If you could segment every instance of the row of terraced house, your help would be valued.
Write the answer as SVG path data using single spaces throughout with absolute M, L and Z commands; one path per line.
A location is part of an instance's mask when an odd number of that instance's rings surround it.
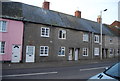
M 81 12 L 77 10 L 75 13 L 75 16 L 70 15 L 58 12 L 51 10 L 49 10 L 49 2 L 45 1 L 42 8 L 22 3 L 18 2 L 4 2 L 0 3 L 1 5 L 2 3 L 1 9 L 2 7 L 2 14 L 0 14 L 0 61 L 7 62 L 17 63 L 21 62 L 25 63 L 32 62 L 36 62 L 61 61 L 73 61 L 91 59 L 100 59 L 100 23 L 99 23 L 101 18 L 97 18 L 97 21 L 93 21 L 82 18 L 81 17 Z M 120 26 L 116 25 L 117 26 L 111 26 L 103 24 L 103 40 L 102 45 L 103 43 L 102 52 L 102 58 L 104 59 L 111 58 L 115 58 L 119 56 L 119 31 L 113 31 L 115 30 L 119 30 Z M 116 21 L 119 23 L 120 25 L 120 22 Z

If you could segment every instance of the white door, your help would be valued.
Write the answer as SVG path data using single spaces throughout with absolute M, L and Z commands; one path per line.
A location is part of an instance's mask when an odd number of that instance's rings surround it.
M 26 46 L 26 62 L 34 62 L 35 58 L 35 46 Z
M 78 49 L 75 49 L 75 60 L 78 60 Z
M 69 53 L 68 60 L 72 60 L 72 54 L 73 50 L 71 49 L 69 49 Z
M 21 52 L 20 48 L 21 50 L 21 46 L 17 45 L 12 45 L 12 58 L 11 62 L 14 63 L 16 63 L 20 62 L 21 55 L 20 50 Z

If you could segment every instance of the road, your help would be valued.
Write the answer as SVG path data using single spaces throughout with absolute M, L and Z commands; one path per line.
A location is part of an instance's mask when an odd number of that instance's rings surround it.
M 3 76 L 0 76 L 1 77 L 4 79 L 86 79 L 90 78 L 90 77 L 95 75 L 103 71 L 104 71 L 105 67 L 106 67 L 110 66 L 114 64 L 114 61 L 113 63 L 111 62 L 105 62 L 103 63 L 96 63 L 86 64 L 68 67 L 62 67 L 46 68 L 48 67 L 44 68 L 32 68 L 20 69 L 4 70 L 3 68 Z

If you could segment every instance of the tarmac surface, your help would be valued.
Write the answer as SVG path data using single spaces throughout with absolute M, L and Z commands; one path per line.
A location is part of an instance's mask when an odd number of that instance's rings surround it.
M 118 62 L 119 60 L 120 63 L 120 60 L 117 59 L 119 58 L 108 58 L 110 59 L 96 60 L 85 60 L 71 61 L 67 61 L 53 62 L 46 62 L 32 63 L 2 63 L 2 69 L 14 69 L 27 68 L 39 68 L 52 67 L 65 67 L 74 66 L 88 64 L 95 63 L 108 62 Z

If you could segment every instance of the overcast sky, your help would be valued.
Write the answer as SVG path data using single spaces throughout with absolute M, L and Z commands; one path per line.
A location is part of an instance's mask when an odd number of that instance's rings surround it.
M 103 23 L 110 24 L 114 21 L 117 20 L 118 20 L 118 3 L 120 0 L 45 0 L 50 2 L 50 9 L 56 11 L 72 15 L 74 15 L 74 13 L 76 10 L 80 10 L 82 12 L 81 14 L 82 18 L 84 18 L 90 20 L 95 21 L 97 20 L 97 16 L 100 15 L 100 11 L 105 9 L 109 9 L 105 12 L 104 11 L 102 15 L 103 17 Z M 21 2 L 32 5 L 40 7 L 42 7 L 42 2 L 43 4 L 44 0 L 10 0 L 12 1 L 16 1 Z

